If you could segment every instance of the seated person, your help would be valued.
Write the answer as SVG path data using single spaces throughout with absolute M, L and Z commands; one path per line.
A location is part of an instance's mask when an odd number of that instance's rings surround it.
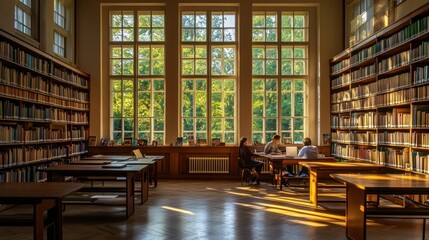
M 298 154 L 298 157 L 301 157 L 309 159 L 314 159 L 318 158 L 318 151 L 317 147 L 312 145 L 312 142 L 310 138 L 307 137 L 303 139 L 303 145 L 304 145 L 300 150 Z M 299 175 L 299 177 L 308 177 L 308 168 L 304 167 L 303 167 L 301 172 Z
M 265 154 L 280 154 L 281 152 L 279 149 L 280 140 L 280 136 L 279 135 L 275 135 L 272 137 L 272 141 L 268 142 L 265 146 L 264 151 Z M 293 171 L 293 169 L 291 165 L 287 165 L 286 167 L 287 169 L 287 173 L 286 171 L 283 175 L 290 177 L 294 176 Z
M 256 173 L 255 174 L 255 175 L 251 181 L 254 184 L 260 185 L 259 176 L 263 167 L 264 163 L 253 159 L 253 154 L 250 149 L 247 145 L 247 138 L 243 137 L 240 141 L 239 154 L 240 159 L 242 159 L 244 164 L 244 167 L 254 168 Z

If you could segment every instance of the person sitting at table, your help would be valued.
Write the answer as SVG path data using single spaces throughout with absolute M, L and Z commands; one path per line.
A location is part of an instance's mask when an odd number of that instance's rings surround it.
M 272 141 L 268 142 L 265 146 L 264 151 L 265 154 L 281 154 L 281 151 L 279 150 L 280 138 L 282 138 L 278 135 L 274 135 L 272 138 Z M 290 177 L 296 176 L 293 173 L 293 169 L 292 165 L 286 165 L 287 171 L 288 172 L 283 172 L 282 175 Z
M 255 174 L 251 182 L 254 184 L 260 185 L 259 177 L 261 173 L 264 163 L 253 159 L 253 154 L 250 149 L 247 145 L 247 138 L 243 137 L 240 141 L 239 152 L 239 156 L 243 161 L 244 167 L 253 168 L 255 169 Z
M 298 157 L 301 157 L 309 159 L 314 159 L 318 158 L 318 149 L 316 146 L 312 145 L 312 142 L 310 138 L 307 137 L 302 140 L 304 146 L 302 147 L 298 153 Z M 301 177 L 308 177 L 308 168 L 305 167 L 304 166 L 298 176 Z

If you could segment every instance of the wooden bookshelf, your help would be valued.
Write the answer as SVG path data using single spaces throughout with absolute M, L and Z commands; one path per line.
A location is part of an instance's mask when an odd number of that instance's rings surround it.
M 331 59 L 331 133 L 332 137 L 331 155 L 340 159 L 351 161 L 362 161 L 418 172 L 429 174 L 429 115 L 429 3 L 421 8 L 363 41 L 347 49 Z
M 5 32 L 0 31 L 0 176 L 0 182 L 28 182 L 43 181 L 45 177 L 44 173 L 36 170 L 49 166 L 79 159 L 81 154 L 87 154 L 88 148 L 89 110 L 89 75 L 56 59 L 40 50 L 29 45 Z

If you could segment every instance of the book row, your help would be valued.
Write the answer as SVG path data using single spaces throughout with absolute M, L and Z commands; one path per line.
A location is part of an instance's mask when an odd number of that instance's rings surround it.
M 429 81 L 429 65 L 425 65 L 427 66 L 416 67 L 416 68 L 414 71 L 414 83 L 417 84 L 425 83 Z
M 20 65 L 25 66 L 35 71 L 40 72 L 45 74 L 49 73 L 50 69 L 50 65 L 48 61 L 44 59 L 40 58 L 37 57 L 25 51 L 13 46 L 7 42 L 1 41 L 0 44 L 0 57 L 16 63 Z
M 385 128 L 407 128 L 411 126 L 411 117 L 410 110 L 407 108 L 395 108 L 390 112 L 391 111 L 383 112 L 378 112 L 377 117 L 377 123 L 378 127 Z
M 381 93 L 394 90 L 400 88 L 411 86 L 411 78 L 409 73 L 405 72 L 400 74 L 378 80 L 377 83 L 377 90 L 375 90 L 379 93 Z
M 67 110 L 61 108 L 47 107 L 42 105 L 30 104 L 20 104 L 15 101 L 0 99 L 0 119 L 30 120 L 43 121 L 54 121 L 67 123 L 82 124 L 87 124 L 89 120 L 88 119 L 88 112 L 73 111 Z
M 15 124 L 13 125 L 0 125 L 0 144 L 21 143 L 26 144 L 37 143 L 41 143 L 46 142 L 46 143 L 62 141 L 78 140 L 82 140 L 87 139 L 88 130 L 83 127 L 73 127 L 72 129 L 68 130 L 66 125 L 35 126 L 28 128 L 24 128 L 23 124 Z
M 429 173 L 429 164 L 428 153 L 426 152 L 412 152 L 412 161 L 410 162 L 411 166 L 410 165 L 411 170 L 415 171 L 416 172 Z
M 50 62 L 45 59 L 37 57 L 30 53 L 4 41 L 0 41 L 0 57 L 8 60 L 20 65 L 25 66 L 35 71 L 40 72 L 45 74 L 49 74 L 51 70 Z M 53 68 L 53 75 L 61 80 L 65 81 L 84 87 L 88 87 L 88 80 L 84 77 L 79 75 L 68 69 L 54 65 Z
M 331 124 L 333 128 L 349 128 L 353 129 L 376 128 L 409 128 L 411 125 L 411 117 L 410 110 L 405 108 L 395 108 L 391 111 L 383 112 L 358 112 L 352 113 L 350 117 L 345 115 L 331 115 Z M 424 124 L 429 124 L 429 110 L 419 111 L 419 117 L 423 119 L 421 120 L 412 119 L 414 120 L 413 127 L 424 127 L 429 126 Z M 421 123 L 425 123 L 418 125 L 414 123 Z
M 424 58 L 429 57 L 429 42 L 421 42 L 417 47 L 412 49 L 411 55 L 412 57 L 412 61 L 416 61 Z
M 425 17 L 423 18 L 418 20 L 412 23 L 400 31 L 387 38 L 381 40 L 376 43 L 376 53 L 388 50 L 416 36 L 426 32 L 428 31 L 428 27 L 429 17 Z
M 411 141 L 411 136 L 409 132 L 390 132 L 384 131 L 386 132 L 378 132 L 378 143 L 381 144 L 391 144 L 396 145 L 409 146 Z
M 333 88 L 338 87 L 345 86 L 351 83 L 351 78 L 350 73 L 346 73 L 334 78 L 331 82 L 331 87 Z
M 77 102 L 51 96 L 40 94 L 27 90 L 25 90 L 11 86 L 1 85 L 0 83 L 0 95 L 10 98 L 19 99 L 32 102 L 36 102 L 40 104 L 53 105 L 57 106 L 61 108 L 68 108 L 85 111 L 89 109 L 89 103 Z
M 378 65 L 379 73 L 387 72 L 387 71 L 409 64 L 410 60 L 410 52 L 409 50 L 397 54 L 385 59 L 379 61 Z
M 373 45 L 369 47 L 352 54 L 350 63 L 351 65 L 359 63 L 365 61 L 365 60 L 370 58 L 376 54 L 376 49 L 375 45 Z
M 88 92 L 73 88 L 69 85 L 59 84 L 46 80 L 41 76 L 36 74 L 32 74 L 30 71 L 26 72 L 21 71 L 3 66 L 3 62 L 0 62 L 0 78 L 2 83 L 19 87 L 23 89 L 30 90 L 47 94 L 52 94 L 52 95 L 70 100 L 84 102 L 88 102 Z
M 2 150 L 0 153 L 1 160 L 0 163 L 0 169 L 5 168 L 17 166 L 30 163 L 34 163 L 39 162 L 63 158 L 67 156 L 67 150 L 66 146 L 63 145 L 59 146 L 43 146 L 37 147 L 15 148 L 10 148 L 6 150 Z
M 377 82 L 373 82 L 365 85 L 360 85 L 351 89 L 351 98 L 354 99 L 358 99 L 364 97 L 368 97 L 372 95 L 376 94 L 377 90 Z
M 424 128 L 429 127 L 429 106 L 415 106 L 413 109 L 413 127 L 417 127 Z
M 411 145 L 414 147 L 418 147 L 429 148 L 429 133 L 425 132 L 413 132 L 412 135 L 412 141 Z
M 385 106 L 393 105 L 396 104 L 409 103 L 413 95 L 413 89 L 403 89 L 405 90 L 394 91 L 396 92 L 391 92 L 379 95 L 376 96 L 376 100 L 377 104 L 378 107 Z
M 334 155 L 341 158 L 351 159 L 364 161 L 386 166 L 401 168 L 411 168 L 409 152 L 409 148 L 390 148 L 386 147 L 374 148 L 375 147 L 349 145 L 333 144 L 332 150 Z
M 351 72 L 351 82 L 357 82 L 361 80 L 375 75 L 376 73 L 376 68 L 375 63 L 373 64 L 368 66 L 362 67 L 356 70 Z
M 47 173 L 39 170 L 52 166 L 54 164 L 58 164 L 55 162 L 51 163 L 47 163 L 36 166 L 32 165 L 33 166 L 28 166 L 7 171 L 0 171 L 0 183 L 6 183 L 27 182 L 38 182 L 45 181 L 47 177 Z
M 376 100 L 374 96 L 370 96 L 370 97 L 358 99 L 358 100 L 351 101 L 351 108 L 354 109 L 358 110 L 365 109 L 370 109 L 375 108 L 376 104 Z
M 342 70 L 347 67 L 349 67 L 350 63 L 350 59 L 348 58 L 346 59 L 345 59 L 337 63 L 332 66 L 331 72 L 334 74 Z

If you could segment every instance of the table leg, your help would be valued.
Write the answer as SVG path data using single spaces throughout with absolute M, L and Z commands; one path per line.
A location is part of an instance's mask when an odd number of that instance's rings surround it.
M 135 192 L 135 174 L 132 172 L 127 172 L 126 179 L 126 216 L 127 218 L 133 214 L 134 212 Z
M 347 196 L 346 207 L 346 235 L 348 239 L 365 240 L 366 238 L 366 218 L 365 214 L 366 208 L 366 195 L 365 190 L 359 188 L 351 184 L 347 184 L 347 188 L 346 192 Z
M 54 225 L 49 226 L 47 230 L 47 234 L 48 240 L 62 240 L 62 199 L 60 198 L 55 200 L 54 205 L 54 206 L 49 209 L 48 210 L 48 218 L 49 220 L 54 219 Z
M 148 167 L 142 169 L 141 174 L 141 204 L 142 204 L 148 200 L 149 190 L 149 185 L 148 176 L 150 171 L 148 171 Z
M 158 176 L 158 169 L 157 171 L 158 165 L 158 161 L 157 161 L 152 165 L 154 166 L 153 171 L 154 188 L 158 187 L 157 186 L 158 178 L 157 174 Z
M 44 226 L 44 212 L 45 210 L 43 201 L 36 203 L 33 206 L 33 217 L 34 215 L 33 228 L 34 240 L 43 240 Z
M 318 175 L 317 169 L 309 169 L 310 177 L 310 187 L 309 192 L 310 202 L 314 204 L 313 205 L 317 207 L 318 205 L 318 179 L 317 175 Z

